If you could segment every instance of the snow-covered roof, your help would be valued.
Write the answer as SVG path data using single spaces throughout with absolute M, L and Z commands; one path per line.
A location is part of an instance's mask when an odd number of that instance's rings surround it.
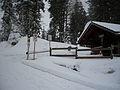
M 91 24 L 95 24 L 103 27 L 106 28 L 112 31 L 117 32 L 117 34 L 120 34 L 120 24 L 113 24 L 114 23 L 98 22 L 98 21 L 90 21 L 85 25 L 84 29 L 81 35 L 80 35 L 80 37 L 78 38 L 77 43 L 79 39 L 80 39 L 87 29 Z M 119 33 L 118 32 L 119 32 Z
M 114 31 L 116 32 L 120 32 L 120 24 L 115 24 L 102 22 L 93 21 L 93 23 L 97 24 L 104 27 Z
M 77 44 L 79 40 L 88 27 L 91 23 L 93 21 L 89 21 L 85 26 L 83 31 L 79 38 L 77 40 Z

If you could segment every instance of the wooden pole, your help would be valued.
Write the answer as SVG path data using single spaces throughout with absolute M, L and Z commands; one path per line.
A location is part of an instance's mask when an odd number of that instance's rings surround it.
M 35 51 L 36 41 L 34 41 L 34 47 L 33 56 L 33 60 L 35 60 Z
M 27 40 L 27 61 L 29 58 L 29 54 L 30 42 L 30 37 L 28 35 Z
M 50 47 L 50 40 L 49 42 L 49 49 Z
M 50 56 L 52 56 L 52 50 L 50 46 Z
M 75 57 L 77 60 L 77 46 L 76 49 Z
M 113 48 L 112 44 L 110 48 L 111 52 L 111 59 L 113 59 Z
M 29 58 L 29 54 L 30 42 L 30 22 L 29 13 L 29 9 L 28 7 L 27 14 L 28 15 L 27 24 L 28 28 L 27 33 L 27 45 L 28 49 L 27 47 L 27 54 L 28 52 L 27 57 L 27 61 Z

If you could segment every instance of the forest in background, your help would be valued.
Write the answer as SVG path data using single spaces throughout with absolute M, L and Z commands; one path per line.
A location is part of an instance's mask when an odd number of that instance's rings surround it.
M 120 7 L 120 1 L 118 0 L 117 1 L 113 0 L 89 0 L 85 3 L 89 5 L 88 11 L 85 11 L 85 10 L 81 1 L 82 0 L 44 0 L 49 3 L 50 6 L 48 10 L 50 12 L 50 16 L 51 20 L 49 26 L 49 30 L 47 31 L 44 30 L 44 28 L 42 28 L 41 19 L 41 12 L 42 12 L 46 11 L 44 9 L 45 4 L 44 4 L 43 0 L 2 0 L 0 1 L 1 5 L 1 9 L 3 13 L 2 22 L 2 26 L 0 30 L 0 41 L 8 41 L 12 33 L 13 34 L 19 33 L 20 36 L 28 36 L 30 37 L 34 35 L 32 34 L 39 34 L 44 39 L 46 38 L 47 40 L 47 36 L 48 34 L 52 35 L 52 40 L 54 41 L 71 43 L 72 44 L 76 44 L 77 38 L 79 37 L 83 30 L 86 23 L 91 20 L 92 21 L 98 21 L 112 23 L 120 24 L 120 10 L 119 5 Z M 14 40 L 17 37 L 13 37 Z

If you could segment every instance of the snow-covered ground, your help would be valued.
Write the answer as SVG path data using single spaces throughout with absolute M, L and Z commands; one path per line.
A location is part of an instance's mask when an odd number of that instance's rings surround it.
M 74 59 L 74 57 L 57 57 L 49 56 L 49 52 L 43 53 L 38 53 L 36 56 L 36 60 L 31 60 L 33 56 L 32 55 L 31 53 L 30 58 L 30 60 L 26 60 L 26 56 L 25 53 L 27 48 L 26 45 L 26 37 L 22 38 L 21 39 L 18 44 L 14 46 L 10 46 L 7 42 L 0 43 L 0 90 L 120 90 L 120 62 L 119 57 L 115 57 L 112 59 Z M 36 51 L 44 51 L 49 50 L 49 42 L 45 40 L 41 39 L 38 39 L 36 49 Z M 70 45 L 62 43 L 52 42 L 52 47 L 66 47 L 70 46 Z M 58 53 L 74 53 L 74 51 L 62 51 Z M 32 52 L 33 50 L 33 42 L 31 39 L 31 47 L 30 51 Z M 74 67 L 76 67 L 77 71 L 73 70 Z

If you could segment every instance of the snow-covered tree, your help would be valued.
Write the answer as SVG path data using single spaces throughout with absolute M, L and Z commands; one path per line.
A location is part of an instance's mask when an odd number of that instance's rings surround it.
M 1 7 L 3 11 L 4 9 L 4 14 L 2 20 L 2 29 L 0 33 L 0 41 L 7 41 L 9 37 L 10 33 L 12 30 L 12 18 L 14 17 L 13 10 L 12 0 L 4 0 L 3 3 L 2 7 Z
M 17 9 L 18 19 L 20 23 L 21 29 L 21 33 L 23 36 L 27 35 L 31 35 L 31 36 L 35 33 L 40 33 L 41 26 L 40 21 L 41 21 L 40 18 L 41 20 L 41 15 L 40 10 L 41 8 L 44 12 L 44 5 L 43 0 L 18 0 L 17 2 L 16 9 L 17 7 L 16 11 Z

